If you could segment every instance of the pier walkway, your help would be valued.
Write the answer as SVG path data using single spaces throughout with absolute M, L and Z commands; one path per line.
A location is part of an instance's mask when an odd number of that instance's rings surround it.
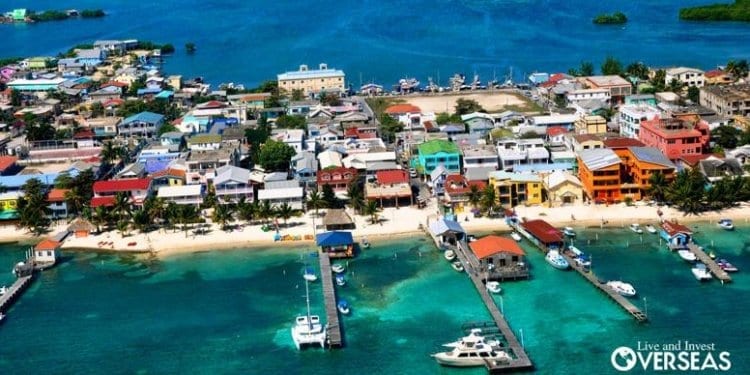
M 331 266 L 330 257 L 325 253 L 320 253 L 319 258 L 324 301 L 327 320 L 327 325 L 328 345 L 332 348 L 339 348 L 343 346 L 342 333 L 338 313 L 335 290 Z
M 697 257 L 699 261 L 706 265 L 710 272 L 723 283 L 727 282 L 731 282 L 732 280 L 728 273 L 719 267 L 719 265 L 698 246 L 694 243 L 687 244 L 687 248 Z
M 25 289 L 31 284 L 33 277 L 33 273 L 28 274 L 23 276 L 18 277 L 17 279 L 7 291 L 4 295 L 0 296 L 0 313 L 5 313 L 12 305 L 22 294 Z

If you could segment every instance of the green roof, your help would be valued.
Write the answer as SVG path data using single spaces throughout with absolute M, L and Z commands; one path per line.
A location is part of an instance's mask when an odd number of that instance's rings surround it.
M 418 146 L 418 151 L 420 155 L 428 155 L 435 154 L 440 152 L 449 153 L 453 153 L 458 154 L 459 150 L 458 146 L 452 142 L 444 140 L 432 140 L 427 142 L 423 143 Z

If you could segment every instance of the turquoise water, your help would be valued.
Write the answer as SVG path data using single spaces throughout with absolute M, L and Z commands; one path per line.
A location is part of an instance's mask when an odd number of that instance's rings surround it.
M 484 369 L 462 370 L 440 368 L 428 355 L 461 335 L 461 323 L 489 319 L 467 276 L 453 271 L 432 244 L 419 237 L 372 244 L 372 248 L 349 262 L 348 284 L 337 292 L 352 304 L 352 316 L 342 317 L 347 347 L 326 353 L 319 349 L 295 350 L 288 331 L 295 316 L 305 311 L 302 271 L 305 262 L 318 266 L 306 248 L 284 248 L 196 253 L 159 260 L 145 257 L 79 253 L 39 278 L 0 326 L 0 373 L 30 373 L 43 369 L 49 373 L 264 373 L 483 374 Z M 655 235 L 643 235 L 643 241 L 627 230 L 579 229 L 578 246 L 594 255 L 594 270 L 604 279 L 622 279 L 635 285 L 640 298 L 634 302 L 648 311 L 652 322 L 640 325 L 573 272 L 561 272 L 546 265 L 540 252 L 523 243 L 532 266 L 532 280 L 504 283 L 502 297 L 496 297 L 541 373 L 615 373 L 609 363 L 612 350 L 620 346 L 635 346 L 638 340 L 661 343 L 682 340 L 716 344 L 716 350 L 730 351 L 734 373 L 746 373 L 750 370 L 747 318 L 750 308 L 747 247 L 750 227 L 742 227 L 730 234 L 706 225 L 698 227 L 697 241 L 707 244 L 712 238 L 717 251 L 741 268 L 733 284 L 722 286 L 717 281 L 700 284 L 693 279 L 688 266 L 674 254 L 660 248 Z M 24 249 L 7 246 L 0 250 L 0 269 L 9 270 Z M 320 282 L 311 287 L 312 312 L 323 315 Z M 13 280 L 9 272 L 1 272 L 0 284 Z
M 287 0 L 271 1 L 230 1 L 168 0 L 164 1 L 88 0 L 5 0 L 0 11 L 21 7 L 37 9 L 103 8 L 109 15 L 101 19 L 64 21 L 30 25 L 0 25 L 0 56 L 55 54 L 79 43 L 91 42 L 96 39 L 134 38 L 173 43 L 179 51 L 169 59 L 166 70 L 189 77 L 202 76 L 214 83 L 230 81 L 251 84 L 274 78 L 279 72 L 296 69 L 301 63 L 316 66 L 320 61 L 345 70 L 354 87 L 373 80 L 387 86 L 406 76 L 415 76 L 426 84 L 429 75 L 444 85 L 455 72 L 478 73 L 485 82 L 495 75 L 502 80 L 512 66 L 517 80 L 533 71 L 565 71 L 585 60 L 599 65 L 607 55 L 617 56 L 625 63 L 640 61 L 657 66 L 686 65 L 711 68 L 728 60 L 748 57 L 747 36 L 750 24 L 681 22 L 676 15 L 680 7 L 713 2 L 709 0 L 646 0 L 635 1 L 545 0 L 359 0 L 300 2 Z M 598 13 L 624 11 L 630 20 L 625 26 L 596 26 L 590 21 Z M 193 41 L 199 49 L 195 55 L 185 54 L 183 45 Z

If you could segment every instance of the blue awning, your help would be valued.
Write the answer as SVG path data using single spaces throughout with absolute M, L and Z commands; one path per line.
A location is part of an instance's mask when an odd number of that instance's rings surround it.
M 343 231 L 332 231 L 328 232 L 317 234 L 316 239 L 317 245 L 322 247 L 329 246 L 334 246 L 349 245 L 354 243 L 353 238 L 351 232 Z

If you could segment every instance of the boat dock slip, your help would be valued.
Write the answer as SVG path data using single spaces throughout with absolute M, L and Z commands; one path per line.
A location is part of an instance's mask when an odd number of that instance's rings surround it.
M 566 251 L 562 255 L 567 260 L 570 265 L 570 267 L 605 294 L 619 305 L 639 322 L 644 322 L 648 320 L 647 315 L 627 299 L 605 284 L 601 282 L 595 274 L 577 263 Z
M 719 267 L 719 265 L 704 252 L 701 247 L 698 246 L 694 243 L 687 244 L 687 248 L 697 257 L 699 261 L 706 265 L 712 274 L 723 283 L 727 282 L 731 282 L 732 280 L 728 273 Z
M 343 346 L 341 327 L 339 320 L 334 283 L 329 255 L 325 253 L 320 253 L 319 258 L 324 301 L 326 313 L 328 344 L 330 348 L 339 348 Z
M 33 279 L 33 274 L 28 274 L 20 277 L 9 287 L 7 291 L 4 295 L 0 296 L 0 313 L 6 312 L 12 305 L 21 295 L 31 283 Z

